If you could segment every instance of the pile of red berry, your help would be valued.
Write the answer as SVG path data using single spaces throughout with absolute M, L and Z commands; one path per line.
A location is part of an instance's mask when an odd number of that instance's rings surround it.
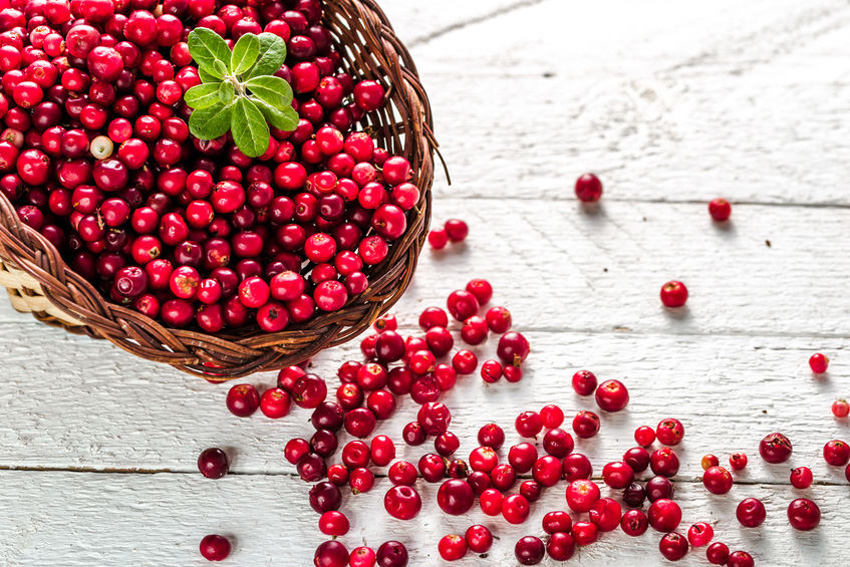
M 431 306 L 422 311 L 418 322 L 425 335 L 402 337 L 394 316 L 387 316 L 374 323 L 375 334 L 365 337 L 360 344 L 365 361 L 347 361 L 339 367 L 335 402 L 330 400 L 327 382 L 297 366 L 279 372 L 277 386 L 261 393 L 248 383 L 232 387 L 226 399 L 229 410 L 243 418 L 259 409 L 271 419 L 288 415 L 292 404 L 311 410 L 312 437 L 289 440 L 283 453 L 305 482 L 313 483 L 308 500 L 318 515 L 319 532 L 332 538 L 316 549 L 314 562 L 317 567 L 402 567 L 408 564 L 408 552 L 400 541 L 385 542 L 376 549 L 364 546 L 349 551 L 338 539 L 348 535 L 351 522 L 341 510 L 344 486 L 355 495 L 372 491 L 378 473 L 386 476 L 392 485 L 383 495 L 384 509 L 394 520 L 411 521 L 422 511 L 421 482 L 438 484 L 435 503 L 446 516 L 467 514 L 477 503 L 483 513 L 517 526 L 525 523 L 543 492 L 564 485 L 567 510 L 550 510 L 543 518 L 542 534 L 521 537 L 513 548 L 520 565 L 537 565 L 547 557 L 559 562 L 569 560 L 579 547 L 593 544 L 605 533 L 619 529 L 629 536 L 642 536 L 650 527 L 659 533 L 659 551 L 667 560 L 678 561 L 692 549 L 704 547 L 708 563 L 733 567 L 753 567 L 754 559 L 747 551 L 734 551 L 714 537 L 718 524 L 699 521 L 679 532 L 684 513 L 675 499 L 673 479 L 681 469 L 677 447 L 685 437 L 685 426 L 676 418 L 661 419 L 655 427 L 643 425 L 634 430 L 635 446 L 624 451 L 622 459 L 606 463 L 597 478 L 589 456 L 576 450 L 576 444 L 599 434 L 604 416 L 626 409 L 630 399 L 626 386 L 618 380 L 600 381 L 586 369 L 574 373 L 571 385 L 578 396 L 591 397 L 601 412 L 582 410 L 573 415 L 568 432 L 564 410 L 553 404 L 520 413 L 513 424 L 519 440 L 506 448 L 506 430 L 494 422 L 483 425 L 466 460 L 459 455 L 461 440 L 451 430 L 452 413 L 439 397 L 454 386 L 458 377 L 474 373 L 479 359 L 469 348 L 455 349 L 456 337 L 470 347 L 483 344 L 491 333 L 500 335 L 496 349 L 497 357 L 481 364 L 480 375 L 487 385 L 499 379 L 518 380 L 530 346 L 522 335 L 511 331 L 511 313 L 502 307 L 481 308 L 492 298 L 492 287 L 480 278 L 448 296 L 446 310 Z M 446 562 L 489 552 L 497 537 L 487 526 L 471 525 L 462 533 L 447 534 L 437 542 L 437 552 Z M 408 446 L 421 446 L 433 438 L 433 449 L 414 461 L 396 459 L 396 444 L 390 436 L 375 433 L 381 421 L 388 419 L 408 395 L 419 407 L 415 420 L 405 425 L 400 437 Z M 713 495 L 729 494 L 734 484 L 734 474 L 747 468 L 747 454 L 732 452 L 727 469 L 714 454 L 702 457 L 703 485 Z M 804 531 L 816 528 L 820 521 L 819 505 L 807 498 L 798 498 L 788 504 L 787 515 L 791 527 Z M 788 437 L 775 432 L 762 439 L 758 451 L 765 463 L 784 464 L 793 452 Z M 768 516 L 762 501 L 748 496 L 737 505 L 736 518 L 743 527 L 759 528 Z M 219 478 L 227 472 L 227 456 L 219 449 L 208 449 L 199 458 L 199 469 L 208 478 Z M 850 482 L 850 445 L 834 439 L 822 449 L 828 465 L 845 467 Z M 793 487 L 806 490 L 813 482 L 812 470 L 801 466 L 790 473 Z M 205 557 L 215 558 L 226 552 L 210 550 L 214 543 L 229 551 L 229 543 L 208 536 L 200 546 Z M 615 494 L 603 498 L 599 478 Z M 340 443 L 343 433 L 353 439 Z
M 36 0 L 3 0 L 0 4 L 0 115 L 6 128 L 0 134 L 0 192 L 14 204 L 21 220 L 56 246 L 71 267 L 113 300 L 179 329 L 194 325 L 209 334 L 255 322 L 265 331 L 275 332 L 323 313 L 339 310 L 369 286 L 370 269 L 386 260 L 394 242 L 407 232 L 407 214 L 420 202 L 420 190 L 411 182 L 411 165 L 404 157 L 392 156 L 361 129 L 364 115 L 385 105 L 385 90 L 377 81 L 359 81 L 343 70 L 330 30 L 322 25 L 323 7 L 321 0 L 277 0 L 225 3 L 210 0 Z M 186 41 L 195 27 L 214 30 L 232 47 L 245 34 L 273 34 L 286 42 L 286 60 L 274 74 L 291 84 L 299 120 L 293 132 L 272 128 L 267 152 L 255 159 L 249 158 L 233 143 L 230 133 L 208 141 L 190 135 L 189 117 L 192 112 L 182 95 L 203 80 Z

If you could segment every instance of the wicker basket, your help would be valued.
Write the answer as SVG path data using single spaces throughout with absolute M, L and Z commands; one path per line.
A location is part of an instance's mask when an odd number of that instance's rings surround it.
M 43 236 L 20 222 L 10 201 L 0 193 L 0 285 L 7 287 L 14 309 L 32 313 L 37 319 L 73 332 L 105 339 L 137 356 L 171 365 L 179 369 L 218 382 L 260 371 L 276 369 L 304 361 L 324 348 L 343 343 L 358 335 L 400 298 L 410 282 L 429 225 L 436 142 L 433 137 L 430 105 L 408 51 L 395 35 L 385 15 L 373 0 L 325 0 L 325 23 L 334 34 L 346 70 L 356 78 L 379 80 L 387 89 L 389 104 L 366 117 L 368 131 L 388 150 L 408 157 L 414 169 L 414 181 L 421 190 L 420 203 L 410 212 L 408 232 L 392 246 L 390 257 L 370 271 L 370 287 L 339 311 L 322 315 L 308 322 L 274 334 L 264 333 L 256 327 L 241 330 L 235 335 L 211 335 L 191 330 L 171 329 L 131 309 L 108 302 L 87 280 L 70 269 L 58 252 Z

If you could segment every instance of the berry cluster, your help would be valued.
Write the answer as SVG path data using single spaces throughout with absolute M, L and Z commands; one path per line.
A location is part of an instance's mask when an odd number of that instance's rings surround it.
M 371 467 L 389 467 L 386 473 L 393 485 L 384 496 L 385 510 L 397 520 L 415 519 L 423 504 L 414 483 L 419 479 L 441 483 L 437 496 L 438 506 L 449 515 L 466 514 L 478 496 L 489 487 L 491 478 L 506 489 L 516 481 L 517 472 L 511 465 L 487 468 L 505 434 L 499 427 L 483 428 L 479 438 L 482 445 L 470 454 L 469 463 L 453 457 L 461 442 L 449 429 L 452 415 L 448 407 L 438 401 L 443 392 L 453 389 L 459 375 L 472 375 L 478 367 L 478 356 L 467 348 L 455 349 L 456 338 L 468 347 L 483 345 L 491 335 L 498 336 L 494 358 L 481 364 L 482 381 L 492 384 L 503 376 L 514 383 L 522 378 L 522 365 L 530 353 L 530 344 L 522 334 L 512 330 L 511 311 L 497 305 L 484 310 L 494 292 L 488 281 L 474 278 L 462 289 L 448 295 L 445 308 L 427 307 L 418 317 L 422 336 L 401 336 L 396 318 L 390 314 L 374 322 L 375 333 L 363 338 L 360 347 L 365 360 L 343 362 L 337 373 L 340 383 L 335 393 L 337 401 L 329 401 L 326 381 L 296 365 L 279 371 L 277 386 L 260 393 L 251 384 L 239 384 L 228 390 L 227 407 L 237 417 L 249 417 L 258 410 L 271 419 L 285 417 L 293 405 L 313 411 L 310 421 L 315 431 L 310 439 L 293 438 L 284 447 L 284 455 L 305 482 L 316 483 L 310 491 L 310 505 L 320 514 L 319 529 L 325 536 L 340 537 L 349 531 L 349 521 L 340 511 L 342 486 L 348 486 L 354 495 L 371 491 L 376 477 Z M 396 445 L 387 435 L 373 435 L 380 422 L 393 415 L 401 397 L 408 396 L 419 407 L 416 420 L 405 425 L 401 436 L 406 444 L 417 447 L 433 437 L 435 453 L 424 454 L 417 464 L 396 460 Z M 406 563 L 380 562 L 381 549 L 357 548 L 349 555 L 340 542 L 328 541 L 316 550 L 316 565 L 334 567 L 349 565 L 393 565 Z M 471 526 L 465 537 L 446 536 L 440 546 L 448 556 L 489 548 L 493 539 L 483 526 Z M 555 406 L 548 406 L 539 413 L 529 412 L 517 420 L 517 429 L 530 438 L 536 435 L 545 423 L 553 427 L 564 420 L 563 412 Z M 199 458 L 199 469 L 208 478 L 221 478 L 228 468 L 226 455 L 218 449 L 208 449 Z M 546 446 L 564 456 L 574 447 L 571 435 L 555 429 L 547 435 Z M 607 390 L 598 397 L 601 407 L 623 407 L 628 398 L 622 383 Z M 527 482 L 528 498 L 540 492 L 534 481 Z M 339 435 L 344 432 L 355 439 L 340 447 Z M 534 447 L 526 443 L 518 446 L 520 460 L 524 451 Z M 339 452 L 341 462 L 328 465 L 328 460 Z M 396 541 L 388 549 L 404 549 Z M 562 467 L 557 460 L 557 477 Z M 588 432 L 593 426 L 581 425 Z M 530 467 L 516 470 L 528 472 Z
M 339 368 L 335 402 L 328 399 L 329 387 L 323 379 L 296 366 L 280 370 L 277 386 L 260 394 L 251 384 L 235 385 L 226 396 L 230 412 L 245 418 L 259 409 L 271 419 L 288 415 L 292 405 L 312 410 L 313 437 L 291 439 L 283 452 L 303 480 L 312 484 L 308 500 L 318 515 L 318 531 L 331 538 L 347 537 L 350 527 L 349 518 L 340 510 L 346 485 L 353 495 L 371 492 L 381 468 L 391 484 L 383 495 L 384 510 L 394 519 L 404 522 L 416 519 L 424 507 L 419 483 L 437 483 L 436 504 L 448 516 L 462 516 L 478 505 L 483 513 L 514 525 L 524 525 L 544 491 L 564 486 L 567 510 L 552 510 L 544 516 L 541 535 L 528 535 L 515 542 L 514 553 L 520 565 L 539 565 L 547 556 L 554 561 L 567 561 L 580 547 L 594 544 L 604 533 L 619 529 L 629 536 L 642 536 L 650 527 L 659 533 L 659 553 L 670 561 L 680 560 L 692 549 L 704 548 L 708 563 L 733 567 L 752 567 L 755 561 L 748 551 L 734 551 L 714 537 L 718 525 L 699 521 L 682 530 L 683 513 L 675 498 L 673 481 L 681 466 L 677 448 L 685 437 L 685 425 L 676 418 L 661 419 L 656 426 L 641 425 L 633 431 L 636 445 L 624 451 L 622 459 L 606 463 L 597 482 L 590 457 L 576 450 L 576 443 L 597 435 L 606 416 L 627 409 L 630 399 L 627 387 L 619 379 L 598 380 L 593 371 L 579 370 L 570 380 L 576 395 L 593 401 L 599 410 L 579 410 L 570 420 L 556 403 L 519 413 L 514 422 L 518 442 L 506 446 L 507 431 L 494 422 L 480 427 L 475 446 L 465 459 L 460 457 L 461 441 L 451 430 L 452 413 L 439 397 L 454 386 L 458 377 L 475 373 L 479 359 L 470 349 L 455 349 L 456 337 L 467 346 L 481 345 L 490 333 L 499 334 L 495 358 L 481 364 L 481 380 L 489 385 L 502 377 L 517 380 L 530 349 L 526 338 L 512 330 L 511 312 L 502 307 L 491 307 L 481 316 L 482 307 L 491 300 L 493 291 L 488 281 L 476 279 L 448 296 L 446 309 L 428 306 L 417 319 L 425 335 L 402 337 L 395 316 L 385 316 L 374 323 L 376 333 L 363 338 L 360 347 L 365 360 L 344 362 Z M 314 562 L 319 567 L 407 566 L 408 554 L 401 542 L 387 542 L 375 549 L 365 546 L 350 550 L 334 538 L 317 547 Z M 393 416 L 401 397 L 408 396 L 419 406 L 416 419 L 404 427 L 400 438 L 409 446 L 421 446 L 433 438 L 433 449 L 414 462 L 396 458 L 396 444 L 390 436 L 375 433 L 381 421 Z M 489 551 L 497 538 L 488 526 L 472 525 L 464 532 L 445 535 L 436 545 L 442 560 L 453 561 Z M 725 495 L 734 489 L 734 474 L 748 467 L 748 455 L 738 451 L 728 456 L 728 469 L 715 454 L 702 457 L 703 485 L 711 494 Z M 797 498 L 787 505 L 788 523 L 797 530 L 812 530 L 820 523 L 819 505 L 807 498 Z M 794 450 L 789 439 L 779 432 L 762 438 L 758 451 L 765 463 L 785 464 Z M 756 529 L 766 521 L 766 507 L 757 498 L 747 497 L 738 504 L 735 517 L 743 527 Z M 199 459 L 199 469 L 208 478 L 219 478 L 227 472 L 227 456 L 218 449 L 207 449 Z M 850 482 L 850 446 L 836 439 L 824 445 L 823 455 L 829 465 L 845 467 Z M 814 481 L 811 469 L 799 466 L 790 474 L 793 487 L 806 490 Z M 213 543 L 229 550 L 229 543 L 205 540 L 201 552 L 217 558 Z M 354 439 L 343 444 L 338 440 L 343 431 Z M 612 497 L 603 497 L 602 485 L 615 492 Z M 648 480 L 638 480 L 649 470 Z
M 139 0 L 131 2 L 99 0 L 11 0 L 0 9 L 0 115 L 6 128 L 0 134 L 0 190 L 15 206 L 21 220 L 55 245 L 71 267 L 111 299 L 179 329 L 193 325 L 210 334 L 256 322 L 263 331 L 276 332 L 324 313 L 338 310 L 369 286 L 369 274 L 389 256 L 392 245 L 407 232 L 408 214 L 421 200 L 408 160 L 382 150 L 362 128 L 364 115 L 385 105 L 385 87 L 344 72 L 329 29 L 322 25 L 323 7 L 321 0 L 274 0 L 258 3 L 226 3 L 206 0 Z M 293 132 L 271 128 L 268 149 L 254 160 L 234 145 L 231 133 L 206 141 L 190 135 L 190 109 L 183 94 L 203 79 L 189 51 L 188 36 L 194 28 L 207 28 L 223 38 L 230 49 L 245 34 L 272 34 L 286 43 L 286 60 L 273 74 L 291 84 L 298 118 Z

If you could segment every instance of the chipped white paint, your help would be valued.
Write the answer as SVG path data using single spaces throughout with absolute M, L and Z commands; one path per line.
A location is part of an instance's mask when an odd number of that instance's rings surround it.
M 438 135 L 456 183 L 450 189 L 437 180 L 436 219 L 459 215 L 473 225 L 468 246 L 423 254 L 421 268 L 398 309 L 404 329 L 412 330 L 417 312 L 475 276 L 488 277 L 535 348 L 523 383 L 484 386 L 478 378 L 464 378 L 447 399 L 466 454 L 485 415 L 508 426 L 520 410 L 557 402 L 570 413 L 594 405 L 569 389 L 571 372 L 584 367 L 628 383 L 633 400 L 627 413 L 603 417 L 604 436 L 578 446 L 592 454 L 596 470 L 631 446 L 633 427 L 675 414 L 688 426 L 677 490 L 688 521 L 712 521 L 721 540 L 753 552 L 759 565 L 840 565 L 850 520 L 847 482 L 818 456 L 825 440 L 850 437 L 848 424 L 831 419 L 828 406 L 838 396 L 850 396 L 846 283 L 849 216 L 846 158 L 850 136 L 847 37 L 850 6 L 837 0 L 717 2 L 700 6 L 664 1 L 575 3 L 558 0 L 440 0 L 413 6 L 407 0 L 384 0 L 383 5 L 401 37 L 409 41 L 434 106 Z M 17 470 L 0 472 L 0 567 L 202 565 L 195 545 L 206 532 L 232 533 L 238 541 L 231 565 L 307 566 L 320 539 L 306 491 L 280 453 L 286 438 L 309 433 L 306 412 L 296 411 L 286 420 L 233 419 L 223 406 L 226 389 L 129 356 L 109 345 L 42 326 L 1 303 L 0 339 L 5 381 L 0 393 L 0 468 Z M 413 566 L 436 565 L 436 540 L 482 519 L 480 514 L 450 519 L 434 512 L 434 487 L 423 487 L 427 510 L 410 526 L 388 521 L 379 508 L 387 480 L 380 480 L 371 494 L 347 498 L 354 529 L 343 541 L 351 547 L 394 537 L 409 543 Z M 783 507 L 802 492 L 787 487 L 788 466 L 765 467 L 755 455 L 758 439 L 777 428 L 789 433 L 796 446 L 792 465 L 811 465 L 820 484 L 807 492 L 822 505 L 825 520 L 814 534 L 791 533 Z M 619 533 L 580 553 L 573 564 L 603 566 L 631 557 L 641 565 L 660 565 L 656 533 L 632 540 Z M 750 453 L 751 466 L 729 497 L 709 497 L 698 483 L 700 456 L 711 451 L 724 459 L 735 449 Z M 550 491 L 521 529 L 486 520 L 501 538 L 487 562 L 468 560 L 457 565 L 512 565 L 512 543 L 526 533 L 537 533 L 544 512 L 564 505 L 562 488 Z M 583 209 L 571 200 L 571 180 L 585 168 L 604 173 L 606 196 L 599 209 Z M 208 445 L 228 448 L 236 475 L 208 482 L 194 472 L 197 453 Z M 734 505 L 748 495 L 765 499 L 769 521 L 758 530 L 743 530 L 734 521 Z M 693 294 L 686 310 L 673 314 L 658 306 L 658 287 L 672 277 L 685 280 Z M 720 229 L 709 222 L 704 201 L 719 194 L 737 201 L 731 225 Z M 328 378 L 358 347 L 349 344 L 316 358 L 316 370 Z M 828 377 L 813 379 L 805 362 L 816 349 L 833 357 Z M 414 412 L 409 401 L 379 430 L 396 436 Z M 416 460 L 428 446 L 401 450 L 399 456 Z M 249 380 L 259 385 L 274 381 L 268 373 Z M 680 564 L 705 565 L 696 553 Z M 479 348 L 482 357 L 492 356 L 493 343 Z

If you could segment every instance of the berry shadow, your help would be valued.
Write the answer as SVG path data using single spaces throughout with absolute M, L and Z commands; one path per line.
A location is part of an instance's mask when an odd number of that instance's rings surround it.
M 667 317 L 671 319 L 679 321 L 683 321 L 687 320 L 691 318 L 691 313 L 689 308 L 686 304 L 685 306 L 673 308 L 669 308 L 665 307 L 663 308 Z

